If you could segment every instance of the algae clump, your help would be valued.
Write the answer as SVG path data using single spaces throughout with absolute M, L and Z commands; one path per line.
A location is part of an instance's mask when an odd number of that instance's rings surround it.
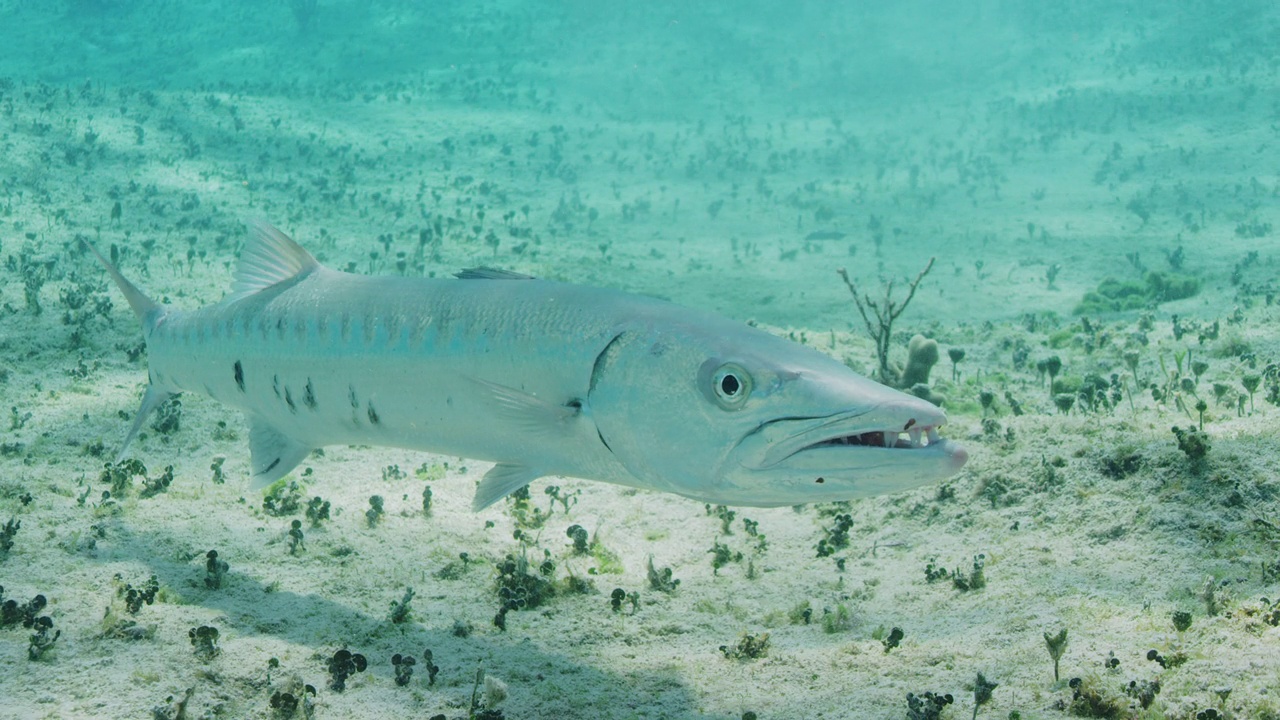
M 1094 291 L 1086 293 L 1074 310 L 1076 315 L 1105 313 L 1141 309 L 1160 303 L 1191 297 L 1197 294 L 1200 288 L 1200 280 L 1187 275 L 1154 271 L 1145 272 L 1142 281 L 1132 280 L 1121 281 L 1113 278 L 1104 279 Z

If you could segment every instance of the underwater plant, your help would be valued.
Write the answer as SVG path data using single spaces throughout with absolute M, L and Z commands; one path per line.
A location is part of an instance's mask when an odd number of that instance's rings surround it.
M 962 360 L 966 357 L 966 352 L 963 348 L 950 347 L 947 352 L 952 364 L 952 383 L 958 383 L 958 366 Z
M 229 564 L 225 561 L 219 559 L 217 550 L 211 550 L 206 553 L 206 575 L 204 579 L 204 583 L 207 588 L 213 590 L 221 588 L 229 568 Z
M 10 518 L 0 530 L 0 560 L 7 558 L 9 553 L 14 545 L 14 538 L 21 526 L 21 522 L 15 518 Z
M 304 544 L 304 534 L 301 528 L 302 524 L 300 520 L 296 519 L 291 521 L 290 528 L 287 534 L 289 538 L 289 551 L 291 555 L 295 555 L 301 550 L 305 549 Z
M 188 634 L 193 651 L 197 658 L 204 662 L 209 662 L 222 651 L 218 645 L 219 631 L 213 626 L 203 625 L 198 627 L 190 629 Z
M 897 387 L 901 384 L 899 374 L 890 363 L 889 354 L 893 324 L 903 312 L 912 300 L 920 282 L 932 268 L 936 258 L 931 258 L 926 265 L 910 284 L 905 298 L 900 303 L 893 298 L 894 281 L 890 280 L 884 283 L 883 299 L 879 301 L 873 300 L 869 294 L 861 295 L 844 268 L 838 268 L 837 271 L 854 299 L 869 336 L 876 345 L 878 368 L 877 378 L 884 384 Z
M 894 626 L 889 632 L 881 641 L 886 654 L 898 647 L 905 636 L 905 632 L 899 627 Z
M 406 686 L 411 680 L 416 659 L 412 656 L 397 653 L 392 656 L 391 660 L 395 673 L 395 681 L 398 686 Z
M 726 659 L 743 660 L 752 660 L 767 656 L 770 642 L 770 633 L 753 634 L 745 632 L 733 646 L 721 645 L 719 649 Z
M 653 562 L 653 558 L 651 555 L 648 560 L 648 567 L 647 571 L 649 584 L 651 589 L 667 593 L 673 592 L 680 583 L 679 579 L 673 579 L 673 572 L 671 568 L 664 568 L 660 571 L 656 570 Z
M 899 382 L 902 387 L 912 388 L 917 385 L 928 385 L 930 372 L 939 360 L 940 354 L 937 342 L 918 334 L 911 338 L 908 344 L 908 359 Z
M 395 624 L 400 624 L 410 620 L 412 611 L 410 604 L 415 594 L 413 587 L 408 587 L 400 601 L 392 601 L 390 605 L 390 621 Z
M 992 698 L 993 692 L 998 686 L 998 684 L 987 680 L 981 672 L 978 672 L 974 684 L 974 698 L 975 702 L 972 719 L 976 720 L 979 708 L 989 702 Z
M 315 496 L 308 502 L 305 514 L 312 527 L 319 527 L 321 521 L 330 519 L 330 510 L 331 506 L 329 501 L 324 500 L 319 496 Z
M 327 669 L 330 675 L 330 688 L 337 692 L 343 692 L 346 688 L 346 681 L 350 676 L 363 671 L 367 668 L 366 658 L 360 654 L 351 652 L 345 649 L 340 649 L 327 661 Z
M 1183 429 L 1177 426 L 1172 426 L 1171 431 L 1175 437 L 1178 447 L 1196 467 L 1200 466 L 1211 447 L 1211 443 L 1207 435 L 1200 429 L 1190 427 Z
M 1055 682 L 1059 682 L 1059 662 L 1068 644 L 1068 630 L 1064 627 L 1055 636 L 1045 631 L 1044 638 L 1048 652 L 1054 664 L 1054 678 Z
M 954 703 L 954 697 L 950 693 L 944 694 L 938 694 L 931 692 L 927 692 L 919 696 L 909 692 L 906 697 L 908 705 L 907 720 L 940 720 L 942 711 L 945 707 Z
M 369 498 L 370 507 L 365 513 L 365 517 L 369 528 L 375 528 L 378 524 L 384 514 L 384 501 L 381 495 L 374 495 Z

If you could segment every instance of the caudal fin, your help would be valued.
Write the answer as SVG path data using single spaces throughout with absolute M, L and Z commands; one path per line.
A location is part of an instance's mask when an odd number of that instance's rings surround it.
M 122 292 L 141 323 L 146 335 L 165 313 L 163 306 L 153 300 L 120 273 L 118 269 L 91 244 L 82 238 L 82 244 L 94 254 Z M 138 412 L 116 458 L 116 463 L 123 459 L 128 448 L 139 432 L 143 424 L 152 412 L 172 396 L 174 392 L 151 383 L 147 389 Z

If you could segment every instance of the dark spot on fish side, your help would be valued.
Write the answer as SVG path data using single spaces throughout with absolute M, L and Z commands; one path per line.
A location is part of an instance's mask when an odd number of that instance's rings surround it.
M 285 389 L 284 396 L 285 401 L 289 408 L 292 413 L 296 413 L 297 409 L 294 401 L 292 398 L 290 389 L 286 385 Z
M 281 461 L 281 458 L 278 457 L 269 464 L 260 474 L 270 473 Z
M 916 422 L 916 418 L 912 418 L 908 420 L 903 429 L 903 432 L 905 432 L 911 428 Z
M 317 409 L 317 402 L 312 381 L 309 377 L 305 386 L 304 397 L 304 403 L 309 409 L 313 411 Z
M 818 477 L 816 480 L 817 485 L 818 484 L 822 484 L 826 481 L 823 477 Z
M 373 405 L 370 402 L 367 409 L 367 413 L 370 423 L 375 426 L 380 424 L 380 418 Z
M 241 362 L 238 359 L 234 364 L 234 377 L 237 387 L 242 393 L 245 392 L 245 383 L 243 369 Z
M 580 399 L 574 399 L 566 403 L 566 407 L 570 408 L 576 411 L 581 411 L 583 404 Z

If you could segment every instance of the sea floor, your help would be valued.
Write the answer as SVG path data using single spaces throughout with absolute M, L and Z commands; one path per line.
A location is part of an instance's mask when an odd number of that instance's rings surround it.
M 1192 3 L 1169 15 L 1135 7 L 1094 27 L 1082 8 L 1071 32 L 1010 3 L 923 28 L 886 13 L 807 9 L 798 17 L 667 7 L 646 11 L 483 3 L 428 11 L 392 3 L 326 3 L 305 30 L 286 8 L 192 3 L 177 20 L 174 3 L 72 3 L 78 12 L 0 1 L 8 49 L 0 58 L 0 401 L 0 523 L 13 519 L 0 560 L 0 585 L 19 616 L 0 630 L 0 718 L 344 717 L 673 718 L 911 718 L 908 697 L 952 697 L 941 718 L 971 718 L 978 674 L 997 685 L 977 718 L 1280 718 L 1280 370 L 1275 247 L 1279 65 L 1256 35 L 1277 26 L 1275 11 L 1243 5 L 1238 18 Z M 265 499 L 248 489 L 247 430 L 239 414 L 207 398 L 185 395 L 170 424 L 148 425 L 130 453 L 146 470 L 115 483 L 101 476 L 123 438 L 147 380 L 146 355 L 129 308 L 77 240 L 90 239 L 152 295 L 188 309 L 225 295 L 247 219 L 273 221 L 331 266 L 369 274 L 442 275 L 477 264 L 659 296 L 758 324 L 874 373 L 874 349 L 837 267 L 874 298 L 892 281 L 896 299 L 932 257 L 937 261 L 893 329 L 895 364 L 918 332 L 942 347 L 929 384 L 951 416 L 944 435 L 969 447 L 969 465 L 940 485 L 842 504 L 780 509 L 712 508 L 688 499 L 571 479 L 535 482 L 527 502 L 469 510 L 486 463 L 378 447 L 325 447 Z M 41 652 L 20 611 L 40 593 L 57 640 Z M 340 649 L 366 658 L 338 692 L 330 668 Z M 497 617 L 503 585 L 537 605 Z M 398 684 L 394 655 L 416 658 L 408 683 Z M 1045 636 L 1068 633 L 1055 668 Z M 1186 26 L 1211 22 L 1228 29 L 1207 39 Z M 306 516 L 313 497 L 329 503 L 327 520 Z M 572 525 L 587 531 L 588 552 L 575 552 Z

